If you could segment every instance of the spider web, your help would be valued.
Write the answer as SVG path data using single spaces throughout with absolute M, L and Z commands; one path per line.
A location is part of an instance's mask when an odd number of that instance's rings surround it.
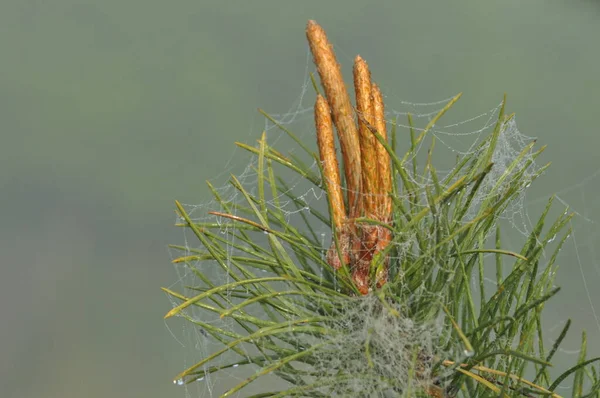
M 544 320 L 546 324 L 545 345 L 551 348 L 569 317 L 573 319 L 573 326 L 554 359 L 556 374 L 575 363 L 580 354 L 580 332 L 585 327 L 589 342 L 600 341 L 600 310 L 595 304 L 599 298 L 595 288 L 600 280 L 600 267 L 596 254 L 598 240 L 597 225 L 585 211 L 587 199 L 586 188 L 591 184 L 598 184 L 599 171 L 563 187 L 557 186 L 556 199 L 565 207 L 555 206 L 553 212 L 575 211 L 576 216 L 571 223 L 574 231 L 563 248 L 556 283 L 564 287 L 559 297 L 546 305 Z M 440 179 L 452 172 L 457 159 L 477 152 L 480 143 L 493 131 L 501 107 L 499 103 L 481 113 L 458 121 L 439 122 L 428 131 L 437 140 L 433 157 Z M 323 191 L 286 169 L 278 168 L 277 173 L 286 184 L 286 189 L 267 200 L 266 207 L 281 212 L 289 225 L 301 225 L 309 219 L 314 232 L 313 242 L 318 243 L 317 249 L 325 253 L 331 242 L 331 227 L 317 220 L 309 209 L 316 209 L 327 215 L 326 195 Z M 191 307 L 186 310 L 187 320 L 181 323 L 182 333 L 177 333 L 178 339 L 189 350 L 182 369 L 193 365 L 223 347 L 202 328 L 188 320 L 196 320 L 222 329 L 240 332 L 240 327 L 229 317 L 222 318 L 199 308 Z M 532 194 L 533 189 L 526 185 L 501 215 L 506 249 L 519 251 L 524 239 L 532 230 L 548 195 Z M 454 96 L 426 103 L 395 100 L 394 94 L 388 94 L 386 100 L 386 118 L 389 129 L 395 123 L 397 130 L 399 153 L 404 153 L 410 142 L 407 133 L 411 127 L 418 133 Z M 260 370 L 244 363 L 236 353 L 230 351 L 218 359 L 226 367 L 214 373 L 205 366 L 205 374 L 189 385 L 180 379 L 173 382 L 184 387 L 186 397 L 216 397 Z M 185 208 L 194 222 L 217 224 L 226 243 L 228 259 L 234 258 L 239 251 L 233 232 L 240 226 L 227 219 L 209 214 L 210 210 L 224 212 L 222 203 L 227 203 L 229 214 L 238 215 L 235 204 L 245 202 L 244 195 L 227 183 L 214 189 L 223 202 L 214 199 L 199 205 L 186 204 Z M 471 209 L 488 199 L 486 195 L 515 158 L 534 138 L 521 133 L 517 126 L 517 118 L 513 117 L 501 132 L 492 160 L 494 166 L 474 199 Z M 307 67 L 300 94 L 290 109 L 283 113 L 269 113 L 279 124 L 294 132 L 300 140 L 316 151 L 312 100 L 314 96 L 309 76 Z M 396 332 L 386 336 L 376 336 L 389 347 L 411 341 L 416 345 L 427 348 L 429 355 L 441 354 L 435 342 L 441 333 L 441 323 L 426 326 L 410 324 L 407 320 L 389 325 L 390 320 L 378 318 L 369 322 L 388 322 L 387 329 Z M 216 286 L 234 281 L 212 262 L 199 261 L 174 264 L 179 277 L 173 285 L 173 290 L 184 291 L 190 297 L 199 292 L 189 293 L 189 287 L 202 284 L 197 271 L 201 272 Z M 214 181 L 222 181 L 233 166 L 246 163 L 246 168 L 235 177 L 248 192 L 255 193 L 258 180 L 256 156 L 237 149 L 225 166 L 225 171 Z M 319 170 L 316 162 L 301 152 L 295 143 L 273 123 L 265 119 L 264 130 L 269 145 L 286 154 L 301 157 L 316 174 Z M 352 363 L 352 343 L 339 344 L 340 349 L 317 365 L 325 372 L 341 363 Z M 284 387 L 286 383 L 270 375 L 244 388 L 237 396 L 245 396 Z M 404 358 L 401 353 L 393 353 L 396 357 L 385 357 L 386 363 L 376 363 L 383 374 L 408 368 L 409 358 Z M 192 256 L 202 245 L 189 229 L 183 228 L 182 245 Z M 415 154 L 421 166 L 428 155 L 431 141 L 423 140 Z M 362 315 L 373 312 L 373 302 L 366 300 L 352 313 Z M 556 391 L 560 394 L 570 394 L 572 379 L 566 378 Z M 351 331 L 356 342 L 364 341 L 366 329 Z M 588 358 L 600 354 L 599 346 L 588 343 Z M 497 286 L 492 272 L 485 277 L 491 291 Z M 473 353 L 463 352 L 444 353 L 458 360 Z M 239 347 L 249 356 L 258 354 L 252 345 Z M 580 275 L 580 282 L 563 283 L 573 272 Z M 540 166 L 534 162 L 526 170 L 530 177 L 539 170 Z M 266 244 L 266 238 L 252 233 L 252 238 L 260 245 Z M 357 382 L 356 393 L 369 392 L 369 387 Z M 579 207 L 568 206 L 574 193 L 579 199 Z M 261 309 L 247 309 L 249 314 L 260 317 Z M 434 181 L 413 180 L 421 188 Z M 404 340 L 394 341 L 389 335 L 402 335 Z M 552 167 L 541 178 L 552 178 Z M 406 122 L 410 113 L 414 122 L 413 127 Z M 235 302 L 235 291 L 227 295 Z M 180 303 L 171 298 L 174 307 Z M 526 155 L 521 162 L 531 161 Z M 545 249 L 552 254 L 551 244 Z M 309 340 L 297 344 L 310 345 Z M 414 294 L 428 294 L 425 290 Z

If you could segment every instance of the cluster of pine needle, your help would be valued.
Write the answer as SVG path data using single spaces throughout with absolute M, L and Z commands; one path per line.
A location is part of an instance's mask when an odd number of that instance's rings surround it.
M 256 156 L 257 185 L 250 191 L 233 175 L 230 183 L 243 200 L 229 203 L 209 183 L 221 210 L 210 212 L 219 222 L 199 222 L 192 219 L 182 204 L 176 203 L 181 226 L 192 231 L 200 243 L 200 249 L 172 245 L 184 253 L 174 262 L 185 265 L 198 282 L 181 293 L 163 288 L 178 304 L 166 316 L 181 316 L 201 330 L 216 350 L 175 377 L 178 384 L 191 383 L 241 366 L 250 368 L 250 375 L 222 393 L 222 397 L 234 396 L 265 375 L 277 375 L 288 387 L 251 395 L 255 397 L 309 396 L 538 397 L 557 397 L 556 388 L 569 376 L 573 397 L 600 397 L 599 358 L 587 359 L 585 333 L 577 363 L 555 378 L 550 374 L 551 363 L 570 326 L 569 320 L 552 347 L 546 347 L 547 338 L 542 324 L 542 309 L 559 290 L 554 284 L 557 254 L 570 233 L 567 227 L 573 215 L 566 211 L 550 224 L 546 221 L 552 198 L 518 253 L 503 249 L 499 221 L 504 210 L 547 168 L 533 169 L 534 162 L 544 149 L 534 150 L 535 141 L 525 146 L 492 183 L 483 184 L 494 166 L 492 162 L 497 143 L 514 116 L 506 114 L 504 99 L 493 132 L 443 177 L 438 175 L 430 157 L 421 172 L 415 155 L 434 125 L 461 96 L 456 96 L 421 130 L 414 128 L 409 115 L 407 134 L 408 149 L 402 157 L 397 155 L 397 123 L 386 122 L 381 91 L 373 81 L 367 63 L 358 55 L 354 62 L 355 107 L 353 107 L 334 53 L 322 27 L 310 20 L 305 31 L 324 92 L 320 92 L 313 77 L 316 99 L 314 107 L 318 154 L 282 125 L 263 112 L 320 166 L 311 168 L 295 156 L 287 156 L 269 145 L 264 133 L 256 147 L 237 143 Z M 284 179 L 277 175 L 277 167 L 285 167 L 327 193 L 329 218 L 294 195 Z M 288 199 L 300 209 L 309 208 L 304 225 L 291 225 L 278 205 L 280 198 Z M 418 337 L 408 341 L 402 334 L 428 326 L 440 328 L 433 335 L 435 350 L 422 346 Z M 331 247 L 324 249 L 316 232 L 319 223 L 332 230 Z M 496 270 L 496 285 L 490 292 L 483 277 L 489 267 Z M 331 356 L 349 347 L 357 352 L 343 353 L 350 361 L 333 361 Z M 341 168 L 337 159 L 335 130 L 342 155 Z M 216 266 L 226 278 L 212 279 Z M 391 352 L 402 358 L 380 360 Z M 547 245 L 559 234 L 552 251 Z

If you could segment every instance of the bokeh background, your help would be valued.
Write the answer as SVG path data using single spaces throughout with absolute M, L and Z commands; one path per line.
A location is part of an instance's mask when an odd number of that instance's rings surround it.
M 600 260 L 596 255 L 600 237 L 596 224 L 600 219 L 600 132 L 598 128 L 600 5 L 597 1 L 511 0 L 491 2 L 469 1 L 231 1 L 53 0 L 3 0 L 0 4 L 0 397 L 184 397 L 184 391 L 172 384 L 172 377 L 184 367 L 185 348 L 175 338 L 181 327 L 177 320 L 162 321 L 171 304 L 158 287 L 171 285 L 176 279 L 167 243 L 181 243 L 182 234 L 174 225 L 174 199 L 197 204 L 210 199 L 204 180 L 224 185 L 230 172 L 242 171 L 249 157 L 234 148 L 233 141 L 255 142 L 265 124 L 256 107 L 275 113 L 286 112 L 300 94 L 309 62 L 304 34 L 306 20 L 315 19 L 325 27 L 348 74 L 353 56 L 360 52 L 392 101 L 432 102 L 465 92 L 452 117 L 467 118 L 492 109 L 507 91 L 509 112 L 516 112 L 520 130 L 549 146 L 543 159 L 554 164 L 527 197 L 534 217 L 547 196 L 555 192 L 578 213 L 575 240 L 563 250 L 557 283 L 564 288 L 547 313 L 558 330 L 569 316 L 575 322 L 563 355 L 574 364 L 582 327 L 588 329 L 590 355 L 599 354 L 600 328 L 595 314 L 600 314 Z

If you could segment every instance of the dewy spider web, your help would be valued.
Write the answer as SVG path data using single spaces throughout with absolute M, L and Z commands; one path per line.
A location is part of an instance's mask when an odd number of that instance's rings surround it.
M 462 346 L 444 347 L 439 340 L 444 338 L 443 313 L 423 324 L 407 318 L 394 318 L 382 312 L 380 301 L 372 295 L 360 301 L 349 301 L 341 305 L 343 316 L 332 326 L 340 335 L 327 337 L 326 346 L 305 378 L 310 382 L 317 375 L 324 380 L 334 377 L 331 370 L 340 369 L 353 377 L 339 380 L 319 391 L 324 395 L 336 393 L 341 396 L 389 396 L 394 386 L 382 388 L 379 380 L 360 375 L 374 374 L 392 378 L 404 389 L 424 387 L 430 382 L 430 369 L 413 367 L 419 358 L 443 357 L 459 363 L 474 354 Z M 282 167 L 273 167 L 280 179 L 282 190 L 266 197 L 265 208 L 282 214 L 282 223 L 294 226 L 312 238 L 305 244 L 324 255 L 331 243 L 331 226 L 318 217 L 329 214 L 324 191 L 300 176 Z M 227 265 L 234 268 L 238 257 L 244 254 L 239 247 L 247 245 L 244 235 L 256 246 L 268 248 L 268 232 L 261 233 L 246 229 L 246 225 L 209 212 L 225 213 L 244 218 L 249 215 L 238 206 L 247 206 L 247 198 L 230 183 L 218 188 L 213 188 L 220 201 L 215 199 L 205 204 L 183 206 L 195 224 L 217 226 L 218 233 L 213 238 L 226 248 Z M 266 343 L 261 351 L 251 341 L 231 347 L 215 361 L 202 365 L 191 379 L 177 379 L 174 383 L 184 385 L 187 397 L 218 396 L 262 370 L 248 364 L 247 358 L 264 355 L 264 368 L 270 365 L 267 353 L 271 348 Z M 494 186 L 509 167 L 520 168 L 530 163 L 521 179 L 528 182 L 541 169 L 527 153 L 515 167 L 513 161 L 533 139 L 520 133 L 514 117 L 505 123 L 500 133 L 492 159 L 494 166 L 481 184 L 463 221 L 467 222 L 477 216 L 477 208 L 491 197 Z M 434 159 L 442 153 L 459 158 L 485 152 L 487 147 L 480 145 L 493 131 L 501 108 L 500 103 L 484 113 L 457 123 L 443 124 L 441 120 L 427 132 L 436 139 Z M 179 314 L 188 319 L 183 324 L 183 344 L 190 349 L 185 368 L 193 365 L 222 349 L 227 340 L 219 341 L 210 333 L 211 328 L 229 330 L 232 337 L 247 332 L 229 316 L 222 317 L 205 306 L 190 306 Z M 179 277 L 176 290 L 190 298 L 198 294 L 197 286 L 211 288 L 232 283 L 234 279 L 213 261 L 205 261 L 203 255 L 206 251 L 189 228 L 184 228 L 184 240 L 172 258 L 183 259 L 174 264 Z M 264 129 L 269 146 L 302 158 L 297 144 L 281 131 L 282 126 L 294 132 L 301 141 L 316 151 L 313 114 L 311 81 L 307 73 L 296 107 L 284 114 L 269 114 L 275 122 L 266 119 Z M 410 140 L 408 131 L 412 128 L 417 134 L 453 97 L 429 103 L 401 102 L 387 105 L 386 118 L 388 127 L 396 126 L 399 152 L 403 153 Z M 500 223 L 526 238 L 535 226 L 526 209 L 527 182 L 500 215 Z M 259 163 L 256 156 L 247 155 L 248 167 L 236 177 L 240 185 L 252 195 L 257 193 Z M 235 396 L 247 396 L 286 388 L 286 382 L 273 375 L 261 377 L 262 383 L 251 383 Z M 226 308 L 241 303 L 245 287 L 241 285 L 225 290 L 224 301 L 210 303 L 215 308 Z M 283 348 L 307 350 L 323 342 L 307 334 L 284 341 Z M 435 181 L 410 172 L 411 181 L 422 196 L 421 205 L 427 204 L 426 191 L 435 185 Z M 405 286 L 413 296 L 436 301 L 438 293 L 432 293 L 422 286 Z M 552 322 L 545 343 L 549 348 L 561 332 L 564 322 Z M 560 353 L 572 363 L 581 353 L 574 339 L 570 350 L 558 348 Z M 431 144 L 423 139 L 414 155 L 422 166 Z M 392 260 L 399 259 L 411 250 L 411 237 L 407 237 L 405 247 L 397 243 Z M 248 317 L 265 318 L 264 309 L 258 305 L 243 308 Z M 484 277 L 488 285 L 488 296 L 497 288 L 494 272 L 486 272 Z M 319 176 L 319 164 L 305 155 L 302 159 L 315 176 Z M 266 266 L 256 263 L 254 270 L 257 277 L 274 275 Z M 439 180 L 453 173 L 452 161 L 444 169 L 437 169 Z M 571 379 L 565 379 L 557 390 L 570 388 Z M 365 356 L 365 341 L 376 342 Z M 180 305 L 182 301 L 171 294 L 173 307 Z M 597 320 L 596 310 L 590 302 L 592 317 Z M 584 285 L 586 300 L 590 297 L 589 286 Z M 402 312 L 406 309 L 398 305 L 391 310 Z M 519 251 L 519 242 L 507 249 Z M 486 263 L 493 263 L 493 255 L 487 255 Z M 471 282 L 475 292 L 477 283 L 473 276 Z M 553 251 L 548 246 L 546 262 Z M 413 118 L 410 126 L 407 121 L 408 114 Z M 433 235 L 436 231 L 423 231 Z

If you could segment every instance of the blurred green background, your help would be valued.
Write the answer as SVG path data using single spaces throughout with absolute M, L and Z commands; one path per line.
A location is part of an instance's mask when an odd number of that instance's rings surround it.
M 162 318 L 171 305 L 159 287 L 172 285 L 176 278 L 167 243 L 183 243 L 181 232 L 174 227 L 174 200 L 200 204 L 210 199 L 204 181 L 213 178 L 215 185 L 224 185 L 230 172 L 242 171 L 249 157 L 234 148 L 233 141 L 255 142 L 265 124 L 256 107 L 275 113 L 285 113 L 300 95 L 308 62 L 304 30 L 307 19 L 316 19 L 327 31 L 348 74 L 353 56 L 359 52 L 369 63 L 392 108 L 404 101 L 431 102 L 465 92 L 452 117 L 459 120 L 483 113 L 495 106 L 507 91 L 509 112 L 516 112 L 520 130 L 549 146 L 542 160 L 554 162 L 549 172 L 537 182 L 528 198 L 534 220 L 548 195 L 555 192 L 578 213 L 575 238 L 563 251 L 557 283 L 564 288 L 547 313 L 555 334 L 569 316 L 575 323 L 563 353 L 568 363 L 575 363 L 581 328 L 587 328 L 591 354 L 599 355 L 600 259 L 595 255 L 600 236 L 596 223 L 600 220 L 600 170 L 598 118 L 600 83 L 600 3 L 589 1 L 510 0 L 491 2 L 467 1 L 292 1 L 147 1 L 3 0 L 0 4 L 0 121 L 1 125 L 0 166 L 0 251 L 2 264 L 0 282 L 0 397 L 184 397 L 184 391 L 172 384 L 172 377 L 184 367 L 185 348 L 174 339 L 182 327 L 177 319 L 165 323 Z M 304 106 L 310 106 L 313 97 L 310 91 Z

